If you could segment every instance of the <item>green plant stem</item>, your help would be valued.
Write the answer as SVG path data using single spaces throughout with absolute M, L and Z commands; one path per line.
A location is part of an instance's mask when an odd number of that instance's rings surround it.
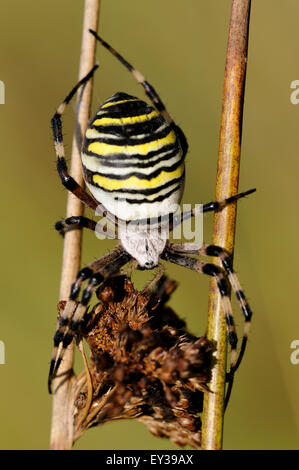
M 243 104 L 247 55 L 250 6 L 250 0 L 233 0 L 231 14 L 226 60 L 219 145 L 216 187 L 216 200 L 222 200 L 237 193 L 238 189 L 241 143 Z M 224 403 L 227 347 L 227 329 L 220 296 L 216 282 L 212 278 L 210 286 L 207 337 L 217 342 L 217 350 L 216 355 L 217 363 L 213 371 L 210 388 L 213 393 L 205 393 L 204 402 L 202 432 L 202 448 L 208 450 L 222 449 Z M 220 212 L 214 214 L 213 239 L 213 244 L 221 246 L 233 254 L 236 217 L 236 204 L 231 204 Z M 216 259 L 212 261 L 218 263 Z

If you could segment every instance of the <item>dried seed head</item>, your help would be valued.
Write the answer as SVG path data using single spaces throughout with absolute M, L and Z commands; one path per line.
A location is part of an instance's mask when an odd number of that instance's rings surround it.
M 90 362 L 89 371 L 92 387 L 88 386 L 87 379 L 76 395 L 75 440 L 79 437 L 85 429 L 115 419 L 135 418 L 144 423 L 154 435 L 168 438 L 180 446 L 190 445 L 195 448 L 200 448 L 200 437 L 201 421 L 199 415 L 202 410 L 203 392 L 209 391 L 207 385 L 211 377 L 211 370 L 214 364 L 213 353 L 215 349 L 212 343 L 204 337 L 198 338 L 187 331 L 185 323 L 165 304 L 177 284 L 164 276 L 159 281 L 154 292 L 137 292 L 129 279 L 123 275 L 107 280 L 97 291 L 99 302 L 89 313 L 81 330 L 90 348 Z

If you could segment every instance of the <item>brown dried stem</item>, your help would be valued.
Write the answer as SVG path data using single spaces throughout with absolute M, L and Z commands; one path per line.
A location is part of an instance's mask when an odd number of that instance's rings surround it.
M 73 441 L 73 405 L 72 401 L 74 385 L 74 378 L 72 370 L 73 364 L 73 343 L 68 349 L 61 364 L 59 377 L 54 381 L 54 390 L 50 446 L 51 450 L 62 450 L 71 449 Z M 80 152 L 82 137 L 86 130 L 88 124 L 92 92 L 92 79 L 85 85 L 84 90 L 80 89 L 78 93 L 76 116 L 76 126 L 73 139 L 71 161 L 71 174 L 80 185 L 84 185 L 80 157 Z M 97 32 L 100 0 L 85 0 L 81 51 L 79 73 L 79 80 L 90 71 L 95 62 L 96 38 L 88 32 L 89 28 Z M 60 291 L 60 300 L 68 298 L 71 285 L 80 267 L 82 234 L 81 230 L 73 230 L 65 234 Z M 69 192 L 67 204 L 67 216 L 83 214 L 83 204 Z
M 250 6 L 251 0 L 233 0 L 231 13 L 225 71 L 221 122 L 216 187 L 216 200 L 222 200 L 238 193 L 242 125 L 243 107 L 247 53 Z M 221 449 L 222 445 L 224 400 L 226 368 L 227 338 L 227 330 L 220 297 L 216 282 L 212 279 L 210 289 L 207 337 L 217 343 L 217 364 L 213 370 L 210 388 L 214 393 L 205 393 L 203 416 L 202 447 L 207 450 Z M 213 244 L 223 247 L 233 254 L 236 216 L 236 204 L 232 204 L 214 215 L 213 238 Z M 217 260 L 212 260 L 217 264 Z

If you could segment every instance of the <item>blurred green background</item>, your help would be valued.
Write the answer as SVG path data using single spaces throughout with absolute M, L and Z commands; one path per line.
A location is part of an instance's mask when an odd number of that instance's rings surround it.
M 53 229 L 53 223 L 65 215 L 66 192 L 62 187 L 55 169 L 55 158 L 50 128 L 50 119 L 56 107 L 77 79 L 82 25 L 83 1 L 61 0 L 42 2 L 31 0 L 13 2 L 1 1 L 0 38 L 1 79 L 6 85 L 6 105 L 1 105 L 2 227 L 0 339 L 6 344 L 6 365 L 0 365 L 1 389 L 0 393 L 0 449 L 44 449 L 48 447 L 51 412 L 51 401 L 46 385 L 55 322 L 61 264 L 62 241 Z M 225 421 L 224 449 L 298 449 L 299 409 L 298 405 L 299 367 L 290 363 L 290 342 L 299 338 L 297 243 L 298 239 L 299 107 L 290 103 L 290 82 L 299 78 L 298 41 L 299 3 L 295 0 L 262 0 L 252 5 L 240 181 L 240 191 L 256 187 L 258 192 L 238 204 L 235 265 L 254 311 L 253 324 L 246 356 L 238 375 Z M 186 203 L 208 202 L 214 198 L 223 77 L 231 0 L 169 0 L 148 2 L 137 0 L 101 0 L 100 29 L 103 36 L 143 73 L 157 88 L 173 117 L 184 130 L 189 141 L 190 149 L 187 159 L 187 182 L 184 197 Z M 88 431 L 75 445 L 75 449 L 176 449 L 169 441 L 154 438 L 141 423 L 119 422 Z M 205 331 L 208 296 L 208 278 L 168 265 L 168 273 L 181 283 L 170 303 L 188 322 L 190 330 L 199 335 Z M 102 101 L 118 90 L 143 97 L 142 90 L 112 56 L 98 46 L 97 56 L 101 66 L 95 79 L 93 113 Z M 100 242 L 92 233 L 85 233 L 82 265 L 105 253 L 115 242 Z M 71 106 L 64 117 L 66 148 L 70 155 L 74 113 Z M 205 215 L 204 240 L 210 242 L 212 215 Z M 235 301 L 233 305 L 240 335 L 242 331 L 242 319 Z

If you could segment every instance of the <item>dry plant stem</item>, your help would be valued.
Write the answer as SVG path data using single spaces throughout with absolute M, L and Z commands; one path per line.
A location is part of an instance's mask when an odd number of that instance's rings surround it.
M 73 442 L 73 396 L 75 381 L 72 372 L 68 376 L 68 371 L 72 371 L 73 361 L 73 343 L 68 349 L 61 364 L 59 377 L 54 381 L 53 388 L 54 392 L 53 403 L 50 450 L 64 450 L 71 449 Z M 92 80 L 90 80 L 83 89 L 78 90 L 76 118 L 76 126 L 73 140 L 71 160 L 71 174 L 80 185 L 84 185 L 80 156 L 80 144 L 88 124 L 92 90 Z M 82 232 L 78 230 L 73 230 L 65 234 L 60 291 L 60 300 L 68 299 L 71 285 L 80 267 Z M 88 32 L 89 28 L 97 32 L 100 0 L 85 0 L 82 41 L 79 74 L 79 80 L 90 71 L 95 61 L 96 39 Z M 83 214 L 83 204 L 69 192 L 67 204 L 67 217 Z
M 81 340 L 78 346 L 78 348 L 82 356 L 83 360 L 86 377 L 87 389 L 87 395 L 86 404 L 84 408 L 81 412 L 79 418 L 77 418 L 77 428 L 80 428 L 80 426 L 84 420 L 87 416 L 92 401 L 92 397 L 93 391 L 92 382 L 88 366 L 87 360 L 85 355 L 84 348 L 82 340 Z
M 242 123 L 244 90 L 246 69 L 250 7 L 250 0 L 233 0 L 231 13 L 225 71 L 222 109 L 216 187 L 216 200 L 222 200 L 238 193 Z M 212 279 L 210 286 L 207 339 L 217 341 L 217 363 L 213 370 L 210 388 L 215 393 L 206 393 L 204 400 L 202 438 L 202 448 L 208 450 L 222 449 L 224 399 L 225 387 L 227 340 L 227 330 L 220 297 L 216 282 Z M 236 205 L 232 204 L 214 215 L 213 238 L 213 244 L 218 245 L 233 253 L 236 215 Z M 214 263 L 219 263 L 215 258 Z

